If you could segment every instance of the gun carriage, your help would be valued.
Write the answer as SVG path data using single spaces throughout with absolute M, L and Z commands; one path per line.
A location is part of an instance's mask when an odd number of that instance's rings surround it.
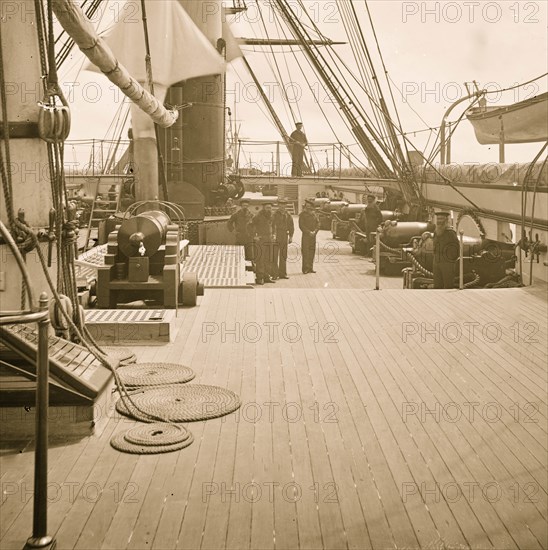
M 204 293 L 203 285 L 199 283 L 195 273 L 183 272 L 181 264 L 188 254 L 188 240 L 184 239 L 184 215 L 177 205 L 164 202 L 137 202 L 126 212 L 127 217 L 109 234 L 105 264 L 98 269 L 97 290 L 97 307 L 102 308 L 115 308 L 118 303 L 140 300 L 155 300 L 161 302 L 165 308 L 176 308 L 180 305 L 196 306 L 196 298 Z M 152 205 L 157 205 L 156 209 L 148 209 Z M 138 214 L 139 209 L 146 209 Z M 172 218 L 178 222 L 173 223 Z

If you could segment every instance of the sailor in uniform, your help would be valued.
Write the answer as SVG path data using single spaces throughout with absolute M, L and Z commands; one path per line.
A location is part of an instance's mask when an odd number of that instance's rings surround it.
M 256 284 L 261 285 L 264 283 L 272 283 L 276 282 L 272 279 L 273 271 L 273 246 L 274 242 L 273 229 L 272 202 L 263 203 L 263 208 L 254 217 L 251 225 L 252 229 L 252 233 L 255 243 L 256 277 Z
M 435 216 L 436 220 L 436 226 L 433 240 L 434 244 L 433 270 L 434 278 L 434 289 L 450 289 L 454 288 L 454 279 L 456 275 L 456 263 L 459 257 L 459 240 L 455 231 L 448 227 L 448 219 L 450 214 L 447 212 L 436 212 Z
M 273 217 L 273 230 L 276 241 L 274 247 L 274 277 L 281 279 L 288 279 L 287 272 L 287 267 L 288 243 L 291 243 L 294 232 L 294 224 L 292 216 L 286 211 L 287 201 L 281 198 L 278 202 L 278 208 Z
M 249 210 L 249 200 L 243 198 L 240 202 L 241 208 L 231 216 L 227 223 L 228 230 L 231 232 L 235 232 L 236 240 L 236 244 L 244 246 L 245 254 L 245 259 L 249 261 L 253 259 L 253 238 L 251 234 L 251 230 L 250 225 L 253 219 L 253 215 Z
M 369 255 L 371 248 L 375 245 L 375 240 L 371 234 L 376 232 L 378 227 L 383 223 L 382 213 L 376 202 L 376 197 L 372 194 L 367 194 L 367 204 L 365 208 L 362 212 L 358 221 L 358 226 L 367 234 L 366 255 Z
M 302 232 L 302 239 L 301 243 L 302 255 L 302 271 L 304 274 L 311 273 L 316 273 L 313 268 L 314 257 L 316 246 L 316 236 L 320 228 L 319 220 L 314 210 L 314 202 L 308 199 L 305 203 L 305 209 L 299 216 L 299 227 Z

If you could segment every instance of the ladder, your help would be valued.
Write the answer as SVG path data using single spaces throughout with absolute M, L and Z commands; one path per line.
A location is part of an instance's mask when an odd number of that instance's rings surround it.
M 91 234 L 93 228 L 98 226 L 100 221 L 104 220 L 117 212 L 120 207 L 120 201 L 123 182 L 123 177 L 119 176 L 105 175 L 97 175 L 96 187 L 91 206 L 90 216 L 88 223 L 86 239 L 83 250 L 86 251 L 90 248 Z

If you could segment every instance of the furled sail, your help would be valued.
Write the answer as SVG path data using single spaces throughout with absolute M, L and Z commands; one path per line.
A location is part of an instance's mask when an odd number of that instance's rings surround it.
M 128 97 L 144 112 L 162 127 L 170 127 L 178 118 L 178 112 L 166 110 L 159 101 L 139 84 L 135 78 L 131 75 L 123 64 L 119 62 L 105 43 L 96 33 L 90 22 L 83 13 L 78 5 L 71 0 L 53 0 L 52 5 L 53 10 L 62 27 L 74 40 L 90 61 L 114 83 Z
M 466 115 L 473 126 L 479 144 L 495 144 L 503 142 L 507 144 L 541 142 L 548 140 L 548 92 L 508 106 L 477 107 L 467 110 Z
M 150 46 L 150 68 L 155 97 L 163 103 L 169 86 L 181 81 L 202 76 L 221 74 L 225 69 L 225 61 L 192 20 L 180 3 L 172 0 L 145 0 L 147 32 Z M 146 85 L 149 80 L 141 0 L 128 0 L 132 3 L 131 18 L 121 18 L 112 28 L 105 38 L 107 44 L 125 66 L 129 69 L 136 79 Z M 151 121 L 132 105 L 131 110 L 131 121 L 133 133 L 135 157 L 138 161 L 135 185 L 137 201 L 158 198 L 158 163 L 155 128 Z M 94 66 L 86 69 L 95 70 Z
M 166 88 L 175 83 L 195 77 L 224 73 L 226 63 L 179 3 L 171 0 L 146 0 L 145 6 L 154 84 L 160 84 Z M 145 58 L 146 53 L 140 0 L 130 0 L 134 7 L 131 18 L 120 18 L 104 39 L 118 58 L 139 82 L 148 82 Z M 88 65 L 87 70 L 96 70 Z

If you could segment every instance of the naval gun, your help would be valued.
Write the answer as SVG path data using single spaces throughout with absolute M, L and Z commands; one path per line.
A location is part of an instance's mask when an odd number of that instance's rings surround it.
M 349 220 L 348 234 L 348 238 L 353 254 L 369 255 L 373 237 L 368 235 L 367 234 L 364 228 L 359 225 L 359 216 L 355 216 L 357 217 Z M 399 210 L 381 210 L 383 223 L 399 220 L 402 214 Z M 365 205 L 363 205 L 362 211 L 365 209 Z
M 348 239 L 350 231 L 350 222 L 358 220 L 362 212 L 365 208 L 366 204 L 348 204 L 342 207 L 339 212 L 332 212 L 331 229 L 333 239 L 340 239 L 344 240 Z
M 346 201 L 329 201 L 321 204 L 319 211 L 319 215 L 320 229 L 325 230 L 331 230 L 331 222 L 333 214 L 339 214 L 343 207 L 347 206 L 349 203 Z
M 406 249 L 412 248 L 413 239 L 420 239 L 425 232 L 433 232 L 435 228 L 434 223 L 414 221 L 402 221 L 393 220 L 387 221 L 379 228 L 380 238 L 380 274 L 400 274 L 402 269 L 411 266 L 411 260 L 408 258 Z M 372 250 L 372 256 L 374 260 L 376 255 L 375 249 L 375 245 Z
M 484 230 L 478 227 L 479 231 L 472 235 L 463 234 L 463 277 L 465 287 L 498 287 L 517 286 L 517 279 L 513 274 L 508 275 L 516 266 L 515 244 L 486 238 Z M 431 288 L 433 284 L 433 271 L 434 251 L 433 232 L 427 231 L 419 238 L 413 238 L 410 247 L 404 247 L 403 251 L 411 262 L 412 266 L 403 270 L 404 276 L 403 287 L 410 289 Z M 455 265 L 455 274 L 454 287 L 459 288 L 459 261 Z M 462 217 L 458 218 L 457 227 L 459 231 L 459 223 Z
M 195 273 L 183 272 L 181 264 L 188 254 L 188 240 L 184 239 L 184 215 L 177 205 L 160 201 L 152 202 L 158 208 L 136 213 L 141 208 L 150 208 L 151 201 L 135 203 L 126 213 L 126 217 L 108 236 L 107 252 L 104 259 L 104 266 L 99 267 L 97 281 L 97 307 L 102 308 L 115 308 L 118 303 L 140 299 L 160 301 L 165 308 L 176 308 L 180 305 L 195 306 L 197 297 L 204 294 L 204 287 L 198 280 Z M 177 219 L 179 223 L 172 223 L 172 218 Z

